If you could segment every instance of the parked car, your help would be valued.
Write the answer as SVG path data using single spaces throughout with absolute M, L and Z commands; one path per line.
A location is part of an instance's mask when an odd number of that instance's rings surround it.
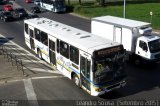
M 40 0 L 34 0 L 34 4 L 36 5 L 40 5 Z
M 38 18 L 40 17 L 36 14 L 29 14 L 27 18 L 28 19 L 34 18 Z
M 9 21 L 10 21 L 14 20 L 13 16 L 10 11 L 2 11 L 0 14 L 0 19 L 4 21 L 4 22 Z
M 39 7 L 35 6 L 33 7 L 31 7 L 31 12 L 34 13 L 40 13 L 41 11 Z
M 31 3 L 33 1 L 31 0 L 25 0 L 26 3 Z
M 12 5 L 8 4 L 7 4 L 3 6 L 3 10 L 6 11 L 13 11 L 13 9 Z
M 15 14 L 13 15 L 19 18 L 23 18 L 28 17 L 28 13 L 22 8 L 17 8 L 18 9 L 15 9 L 13 14 Z

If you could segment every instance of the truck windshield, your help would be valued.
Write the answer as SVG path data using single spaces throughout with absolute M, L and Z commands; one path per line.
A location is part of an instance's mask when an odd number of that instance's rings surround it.
M 160 51 L 160 39 L 156 39 L 158 40 L 150 41 L 148 44 L 149 48 L 151 53 L 155 53 Z
M 122 52 L 115 53 L 106 57 L 107 58 L 95 59 L 94 62 L 94 83 L 96 84 L 105 83 L 105 82 L 113 80 L 119 77 L 124 76 L 125 72 L 124 71 L 125 57 L 125 53 L 124 51 L 120 51 Z

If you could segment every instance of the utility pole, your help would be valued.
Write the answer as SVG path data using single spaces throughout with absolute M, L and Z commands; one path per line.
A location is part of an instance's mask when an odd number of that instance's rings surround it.
M 153 13 L 154 12 L 150 11 L 150 22 L 152 26 L 152 17 Z
M 124 0 L 124 7 L 123 18 L 127 17 L 126 16 L 126 0 Z

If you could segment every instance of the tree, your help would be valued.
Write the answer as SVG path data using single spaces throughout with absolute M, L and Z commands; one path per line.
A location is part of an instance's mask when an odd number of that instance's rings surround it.
M 81 5 L 82 4 L 81 0 L 79 0 L 79 4 Z
M 105 6 L 105 0 L 96 0 L 101 6 Z
M 100 4 L 101 6 L 105 6 L 105 0 L 100 0 Z
M 68 5 L 70 5 L 70 0 L 68 0 Z

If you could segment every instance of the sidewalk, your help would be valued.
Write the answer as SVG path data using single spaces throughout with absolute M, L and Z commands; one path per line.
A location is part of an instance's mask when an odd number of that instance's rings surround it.
M 50 65 L 43 61 L 39 59 L 34 55 L 27 51 L 10 40 L 6 38 L 2 35 L 0 35 L 0 83 L 6 83 L 10 81 L 15 80 L 23 79 L 37 77 L 43 77 L 60 76 L 64 76 L 58 71 L 53 69 Z
M 0 57 L 0 83 L 5 83 L 10 80 L 16 80 L 21 78 L 25 78 L 27 76 L 23 75 L 23 72 L 19 70 L 20 71 L 18 71 L 16 66 L 14 65 L 13 67 L 12 64 L 13 63 L 9 62 L 8 61 L 5 57 L 4 59 L 4 55 L 1 54 Z

